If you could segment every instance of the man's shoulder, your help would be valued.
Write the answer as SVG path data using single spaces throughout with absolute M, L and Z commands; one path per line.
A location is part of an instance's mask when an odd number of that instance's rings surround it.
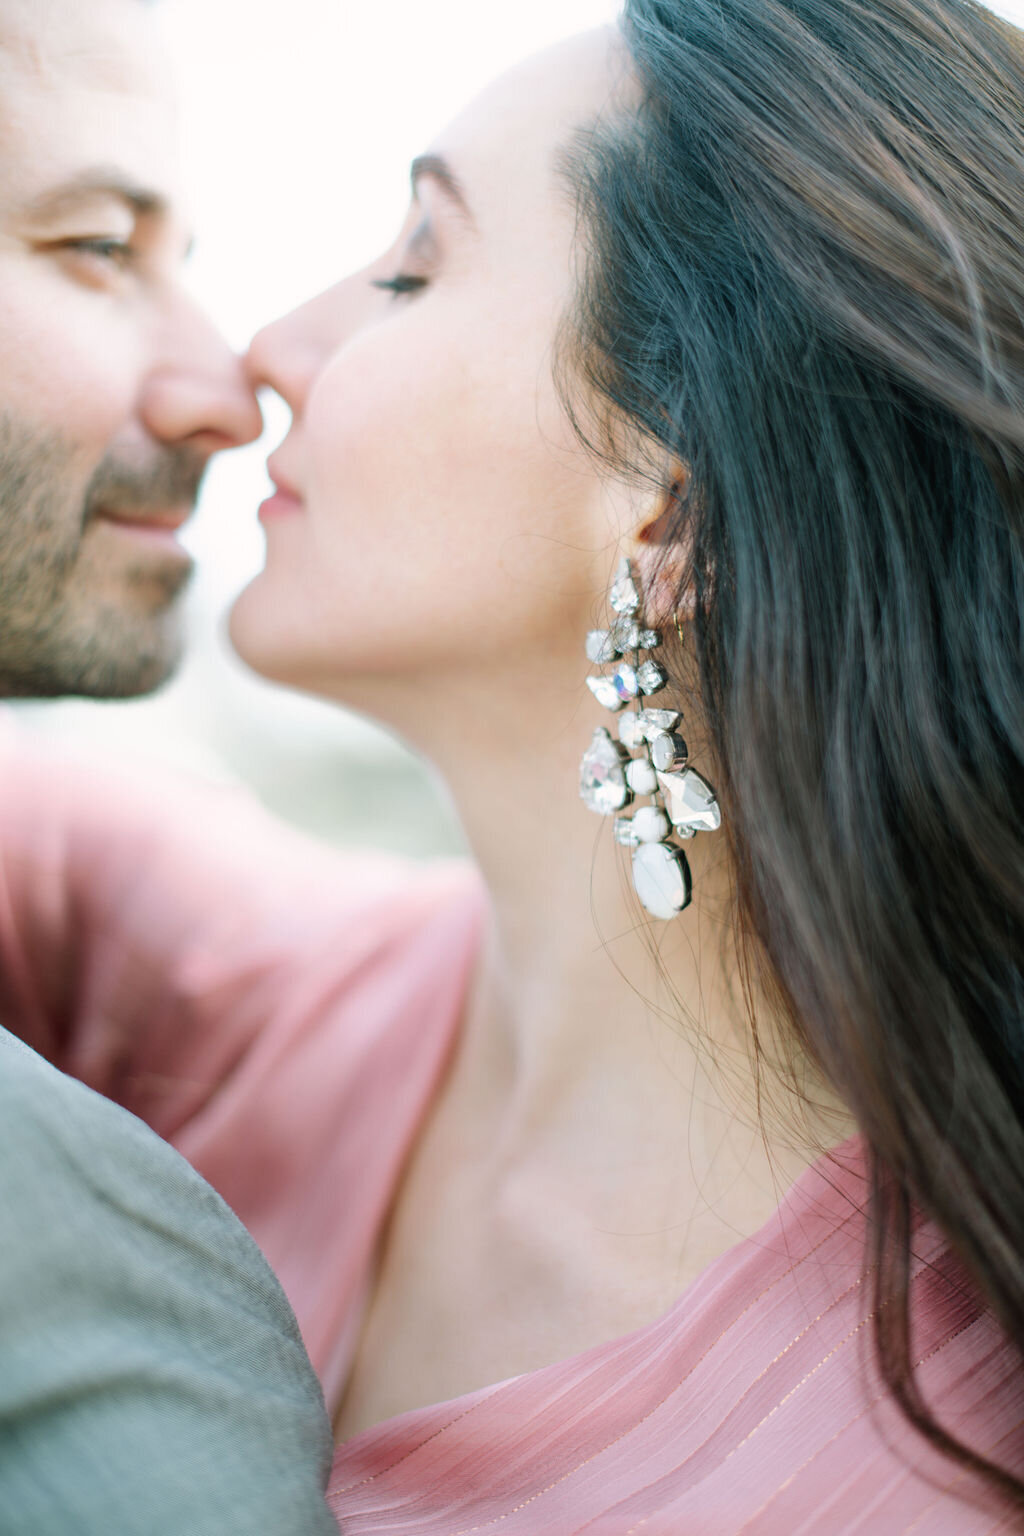
M 332 1449 L 324 1402 L 286 1299 L 262 1254 L 222 1200 L 177 1153 L 134 1117 L 58 1071 L 7 1032 L 0 1029 L 0 1507 L 17 1511 L 23 1529 L 41 1532 L 108 1530 L 300 1533 L 333 1529 L 321 1497 Z
M 37 1274 L 41 1254 L 61 1254 L 72 1267 L 86 1266 L 97 1275 L 112 1267 L 99 1240 L 101 1231 L 107 1245 L 138 1219 L 149 1234 L 148 1241 L 171 1244 L 185 1236 L 194 1254 L 213 1240 L 227 1262 L 241 1258 L 273 1292 L 276 1283 L 253 1252 L 251 1241 L 220 1198 L 184 1159 L 139 1119 L 59 1070 L 7 1030 L 0 1028 L 0 1223 L 10 1236 L 22 1225 L 33 1236 L 29 1253 L 10 1242 L 0 1243 L 0 1281 L 11 1278 L 13 1267 L 29 1266 Z

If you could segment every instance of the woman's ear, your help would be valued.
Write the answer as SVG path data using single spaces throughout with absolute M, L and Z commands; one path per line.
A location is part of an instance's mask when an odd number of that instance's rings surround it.
M 644 619 L 653 627 L 662 628 L 693 619 L 693 595 L 689 569 L 690 550 L 689 527 L 685 514 L 685 500 L 689 477 L 688 470 L 680 467 L 666 490 L 660 495 L 652 513 L 634 532 L 628 554 L 639 576 L 644 597 Z

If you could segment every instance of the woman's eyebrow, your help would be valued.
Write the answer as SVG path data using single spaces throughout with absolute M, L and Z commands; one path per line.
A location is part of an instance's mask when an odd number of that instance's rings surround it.
M 419 182 L 424 176 L 433 179 L 447 196 L 457 207 L 467 221 L 472 225 L 475 221 L 461 183 L 446 159 L 437 154 L 428 154 L 417 157 L 411 164 L 411 183 L 414 196 Z

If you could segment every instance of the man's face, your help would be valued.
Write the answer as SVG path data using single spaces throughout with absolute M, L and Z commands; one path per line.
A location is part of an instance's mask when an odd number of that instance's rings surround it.
M 260 430 L 259 409 L 236 360 L 180 286 L 190 236 L 183 220 L 176 161 L 175 113 L 147 8 L 135 0 L 0 0 L 0 694 L 123 696 L 148 691 L 168 676 L 181 650 L 176 600 L 191 567 L 174 534 L 191 510 L 204 466 L 213 451 L 252 440 Z

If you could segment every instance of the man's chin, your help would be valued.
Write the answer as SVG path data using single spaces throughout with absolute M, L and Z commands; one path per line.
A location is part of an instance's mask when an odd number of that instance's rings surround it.
M 182 619 L 176 604 L 161 614 L 143 619 L 113 608 L 95 616 L 92 622 L 65 626 L 52 625 L 28 647 L 7 648 L 6 664 L 0 668 L 0 697 L 47 699 L 70 697 L 125 700 L 152 694 L 172 680 L 181 663 L 184 648 Z
M 127 700 L 153 695 L 172 682 L 180 667 L 183 649 L 179 646 L 174 654 L 142 659 L 131 668 L 119 663 L 108 666 L 106 670 L 97 669 L 66 695 L 101 700 Z

